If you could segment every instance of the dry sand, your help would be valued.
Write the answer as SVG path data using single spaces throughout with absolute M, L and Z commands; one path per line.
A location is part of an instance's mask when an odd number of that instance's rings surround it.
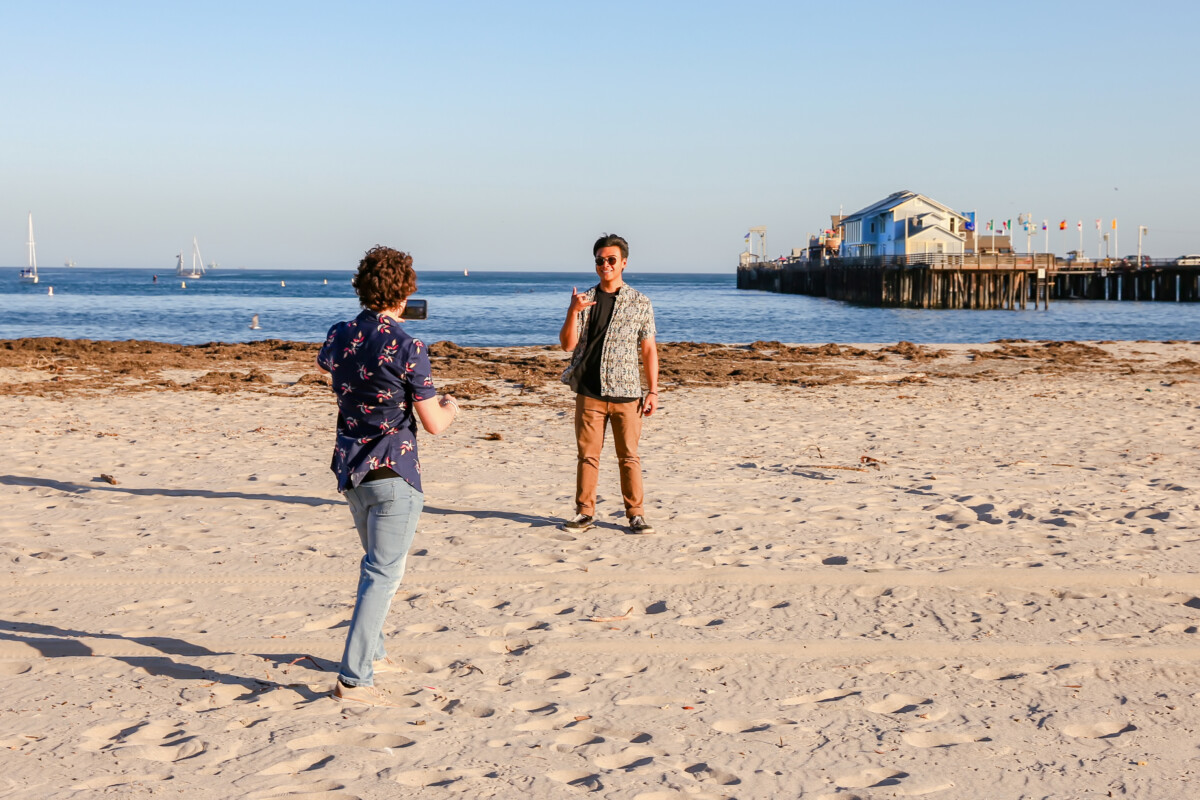
M 358 544 L 328 468 L 335 405 L 311 365 L 312 346 L 280 343 L 199 347 L 30 340 L 0 343 L 0 555 L 0 709 L 0 795 L 16 797 L 369 798 L 889 798 L 1188 798 L 1200 749 L 1200 532 L 1200 343 L 1018 343 L 935 348 L 665 345 L 663 409 L 645 426 L 643 453 L 653 536 L 626 535 L 612 452 L 602 460 L 600 526 L 577 536 L 556 527 L 571 505 L 574 469 L 569 390 L 554 381 L 562 356 L 548 349 L 474 350 L 435 344 L 435 375 L 473 398 L 449 434 L 421 439 L 428 497 L 409 568 L 388 622 L 392 654 L 411 670 L 378 679 L 403 708 L 345 707 L 329 696 L 356 584 Z

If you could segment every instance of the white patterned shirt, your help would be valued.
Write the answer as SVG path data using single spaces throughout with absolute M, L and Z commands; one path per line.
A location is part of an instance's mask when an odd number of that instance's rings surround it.
M 625 283 L 617 293 L 611 318 L 605 336 L 601 358 L 601 379 L 602 395 L 614 397 L 640 397 L 642 393 L 639 359 L 641 342 L 656 336 L 653 308 L 648 298 Z M 561 376 L 561 382 L 574 386 L 573 378 L 582 361 L 587 344 L 588 324 L 592 307 L 588 306 L 579 314 L 577 323 L 578 339 L 570 364 Z M 584 294 L 586 301 L 594 301 L 597 287 L 593 286 Z

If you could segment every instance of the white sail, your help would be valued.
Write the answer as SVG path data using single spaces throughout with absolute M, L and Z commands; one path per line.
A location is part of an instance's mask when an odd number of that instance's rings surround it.
M 186 278 L 196 279 L 201 278 L 205 271 L 205 267 L 201 257 L 196 237 L 193 237 L 193 243 L 191 264 L 190 268 L 184 266 L 182 251 L 177 255 L 177 265 L 176 272 L 178 276 Z
M 21 270 L 20 278 L 21 282 L 38 283 L 38 276 L 36 258 L 36 247 L 35 243 L 32 219 L 32 213 L 30 212 L 28 218 L 28 268 Z

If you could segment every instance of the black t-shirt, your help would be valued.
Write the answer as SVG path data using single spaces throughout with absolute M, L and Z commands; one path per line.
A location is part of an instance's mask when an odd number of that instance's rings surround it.
M 587 341 L 581 362 L 577 369 L 579 377 L 575 388 L 579 394 L 607 402 L 620 403 L 636 401 L 641 398 L 622 398 L 607 396 L 602 393 L 601 362 L 603 347 L 618 292 L 610 293 L 596 287 L 594 299 L 596 304 L 591 308 L 587 331 Z

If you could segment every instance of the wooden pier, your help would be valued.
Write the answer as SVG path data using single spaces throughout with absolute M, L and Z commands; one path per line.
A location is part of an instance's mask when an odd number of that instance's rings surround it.
M 757 262 L 738 267 L 737 288 L 826 297 L 869 306 L 954 309 L 1018 309 L 1047 307 L 1052 300 L 1074 299 L 1183 302 L 1200 302 L 1200 267 L 1177 265 L 1173 262 L 1151 263 L 1141 268 L 1116 261 L 1077 263 L 1058 260 L 1053 254 L 1007 255 L 956 256 L 936 255 Z

